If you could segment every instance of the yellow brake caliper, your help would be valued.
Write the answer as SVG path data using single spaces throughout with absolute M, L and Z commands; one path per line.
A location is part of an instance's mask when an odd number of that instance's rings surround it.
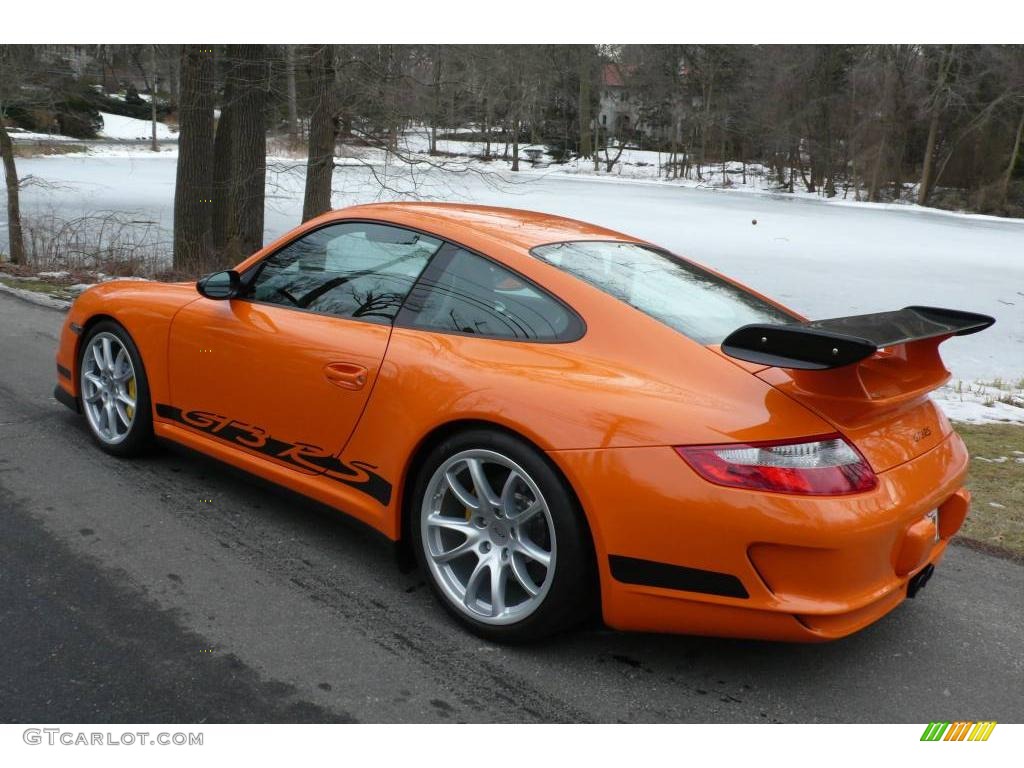
M 137 399 L 136 394 L 136 380 L 134 376 L 127 382 L 127 389 L 129 397 L 134 401 Z M 134 406 L 126 406 L 125 411 L 130 421 L 133 417 L 134 413 Z

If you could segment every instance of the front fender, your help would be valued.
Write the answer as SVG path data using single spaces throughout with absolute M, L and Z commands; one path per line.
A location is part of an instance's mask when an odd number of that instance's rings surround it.
M 200 298 L 191 283 L 170 284 L 147 281 L 120 280 L 104 283 L 86 290 L 74 301 L 62 327 L 56 355 L 58 386 L 73 398 L 78 398 L 79 362 L 81 342 L 91 326 L 104 319 L 110 319 L 121 325 L 131 336 L 143 358 L 153 403 L 167 398 L 169 387 L 169 372 L 167 368 L 167 349 L 172 319 L 181 308 Z

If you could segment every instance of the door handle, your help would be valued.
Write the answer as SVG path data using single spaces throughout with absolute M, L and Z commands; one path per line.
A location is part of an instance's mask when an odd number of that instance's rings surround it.
M 336 385 L 345 389 L 356 390 L 362 389 L 366 383 L 368 371 L 365 367 L 352 363 L 339 362 L 326 365 L 324 371 L 327 380 Z

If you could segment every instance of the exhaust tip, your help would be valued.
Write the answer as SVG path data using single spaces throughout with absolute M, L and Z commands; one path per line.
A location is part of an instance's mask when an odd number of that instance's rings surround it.
M 933 564 L 930 563 L 908 581 L 907 590 L 907 597 L 912 599 L 916 597 L 917 593 L 921 591 L 927 584 L 934 572 L 935 568 Z

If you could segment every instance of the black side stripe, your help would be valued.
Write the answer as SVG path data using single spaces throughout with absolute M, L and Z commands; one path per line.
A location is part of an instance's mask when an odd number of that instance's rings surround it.
M 283 441 L 272 436 L 259 426 L 249 424 L 206 411 L 194 410 L 186 411 L 168 404 L 156 403 L 156 411 L 159 418 L 172 420 L 190 428 L 201 431 L 225 442 L 231 443 L 291 465 L 298 469 L 321 475 L 354 488 L 371 497 L 385 507 L 389 504 L 392 493 L 392 485 L 374 471 L 377 466 L 361 461 L 346 463 L 326 449 L 308 443 Z
M 67 379 L 71 380 L 71 374 L 70 370 L 63 366 L 57 363 L 57 370 L 60 376 Z
M 749 594 L 736 575 L 611 554 L 609 560 L 612 576 L 617 580 L 624 583 L 701 593 L 736 598 L 748 598 Z

